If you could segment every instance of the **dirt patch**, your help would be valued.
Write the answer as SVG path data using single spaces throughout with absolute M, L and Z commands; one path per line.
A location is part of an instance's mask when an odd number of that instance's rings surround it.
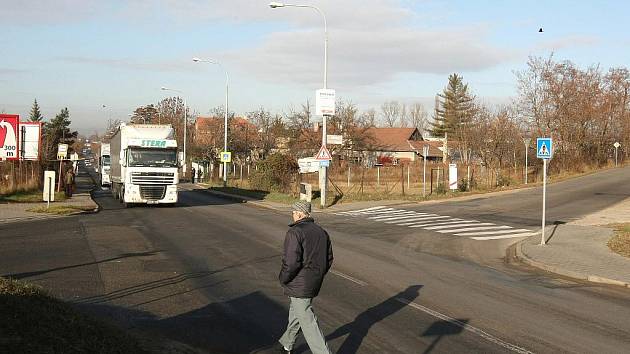
M 621 255 L 626 257 L 630 257 L 630 223 L 621 224 L 613 225 L 615 232 L 614 236 L 608 241 L 608 247 L 613 251 Z

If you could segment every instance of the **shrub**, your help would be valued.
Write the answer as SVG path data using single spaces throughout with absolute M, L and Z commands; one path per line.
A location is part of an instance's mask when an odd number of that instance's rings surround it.
M 508 176 L 503 175 L 499 175 L 497 178 L 497 186 L 502 187 L 507 186 L 511 186 L 509 185 L 513 184 L 513 180 Z
M 252 172 L 249 178 L 250 186 L 255 189 L 272 192 L 278 192 L 287 193 L 291 191 L 291 185 L 299 168 L 296 160 L 292 157 L 278 153 L 269 156 L 258 165 L 258 170 Z

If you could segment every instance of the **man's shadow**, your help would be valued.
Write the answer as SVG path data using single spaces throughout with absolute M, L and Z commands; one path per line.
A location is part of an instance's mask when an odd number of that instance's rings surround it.
M 423 285 L 413 285 L 389 298 L 383 302 L 366 310 L 357 316 L 353 321 L 342 326 L 326 337 L 328 342 L 345 335 L 349 335 L 348 336 L 338 350 L 337 354 L 352 353 L 357 353 L 363 340 L 367 335 L 371 327 L 377 323 L 390 316 L 407 306 L 408 302 L 414 301 L 419 295 L 419 291 Z M 298 348 L 297 353 L 306 348 Z

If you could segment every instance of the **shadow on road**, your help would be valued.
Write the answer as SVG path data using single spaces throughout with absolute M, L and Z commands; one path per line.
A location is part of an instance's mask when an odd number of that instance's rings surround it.
M 18 280 L 30 277 L 37 276 L 51 272 L 93 265 L 122 259 L 126 258 L 137 257 L 150 256 L 158 254 L 160 250 L 153 251 L 134 253 L 124 253 L 119 256 L 102 260 L 86 263 L 72 265 L 36 271 L 3 275 L 2 277 L 8 278 L 19 279 Z
M 423 352 L 425 354 L 431 353 L 436 347 L 438 343 L 443 337 L 451 335 L 458 335 L 462 333 L 469 320 L 465 319 L 457 319 L 449 321 L 442 320 L 434 322 L 422 335 L 422 337 L 436 337 L 432 342 Z
M 413 285 L 389 298 L 381 303 L 368 309 L 359 315 L 351 322 L 344 325 L 336 330 L 332 333 L 326 336 L 327 341 L 331 341 L 339 337 L 348 336 L 338 350 L 337 354 L 353 354 L 358 352 L 363 340 L 368 334 L 370 328 L 377 323 L 394 314 L 408 305 L 399 300 L 402 299 L 411 302 L 415 300 L 419 295 L 419 291 L 423 285 Z M 301 353 L 306 351 L 306 345 L 302 345 L 295 350 L 296 353 Z

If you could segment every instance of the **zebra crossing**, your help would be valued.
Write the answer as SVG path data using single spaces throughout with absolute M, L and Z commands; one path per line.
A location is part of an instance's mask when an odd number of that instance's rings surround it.
M 334 213 L 334 215 L 356 217 L 363 217 L 374 222 L 378 222 L 411 228 L 418 228 L 442 234 L 446 234 L 461 237 L 466 237 L 476 241 L 497 240 L 532 236 L 539 234 L 531 230 L 475 220 L 456 218 L 444 215 L 399 209 L 383 206 L 377 206 L 364 209 Z

